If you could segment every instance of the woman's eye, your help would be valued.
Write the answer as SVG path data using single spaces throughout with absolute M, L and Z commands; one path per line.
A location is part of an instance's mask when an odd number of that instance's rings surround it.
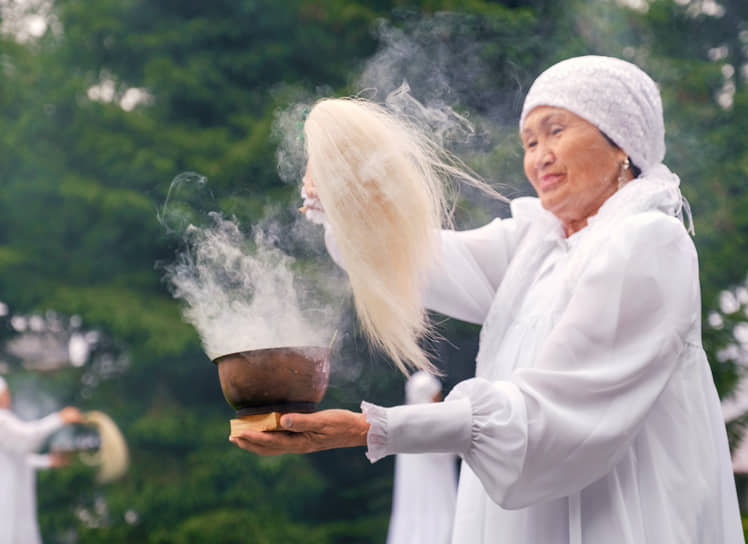
M 553 126 L 550 131 L 552 135 L 556 135 L 563 131 L 563 127 L 559 126 Z
M 529 148 L 528 149 L 535 147 L 537 144 L 537 142 L 533 140 L 531 141 L 527 141 L 525 144 L 525 148 Z

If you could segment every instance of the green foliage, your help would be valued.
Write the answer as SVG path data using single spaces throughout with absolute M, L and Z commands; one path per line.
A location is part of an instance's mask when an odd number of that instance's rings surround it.
M 745 1 L 723 1 L 725 16 L 692 15 L 682 2 L 653 0 L 645 13 L 611 2 L 447 0 L 308 1 L 54 0 L 59 29 L 24 44 L 0 35 L 0 299 L 19 312 L 52 310 L 82 317 L 84 324 L 106 331 L 129 362 L 125 371 L 82 394 L 83 368 L 44 378 L 61 402 L 107 411 L 121 425 L 132 451 L 132 468 L 124 480 L 103 486 L 96 484 L 91 469 L 80 465 L 39 474 L 39 512 L 45 542 L 172 543 L 211 542 L 367 543 L 384 541 L 390 509 L 392 460 L 370 465 L 359 449 L 301 457 L 255 458 L 226 441 L 231 412 L 221 397 L 216 374 L 161 278 L 159 263 L 172 262 L 179 247 L 156 218 L 173 177 L 190 170 L 208 177 L 214 199 L 194 204 L 236 215 L 246 227 L 258 222 L 273 208 L 287 226 L 297 188 L 279 182 L 271 129 L 275 112 L 300 97 L 358 92 L 353 81 L 379 46 L 381 17 L 434 51 L 451 50 L 461 53 L 442 60 L 466 115 L 490 119 L 486 146 L 465 159 L 512 197 L 526 192 L 515 125 L 523 95 L 535 75 L 555 60 L 577 54 L 598 53 L 634 58 L 662 84 L 668 137 L 668 164 L 680 175 L 696 219 L 705 309 L 715 308 L 718 292 L 742 281 L 748 268 L 748 191 L 748 137 L 740 121 L 747 119 L 748 97 L 744 79 L 737 74 L 732 105 L 724 109 L 715 101 L 725 82 L 723 65 L 744 66 Z M 343 332 L 325 405 L 356 409 L 361 398 L 388 405 L 402 401 L 403 379 L 352 330 Z M 442 328 L 447 341 L 432 347 L 446 372 L 446 388 L 473 374 L 477 327 L 449 321 Z M 476 196 L 467 194 L 457 211 L 460 225 L 481 224 L 496 211 L 473 205 Z M 728 393 L 738 376 L 734 366 L 714 363 L 714 374 L 721 392 Z M 731 340 L 728 330 L 705 327 L 705 343 L 712 356 Z M 298 269 L 308 274 L 322 271 L 312 252 L 301 248 Z M 146 101 L 124 110 L 121 102 L 130 89 L 144 89 Z M 89 98 L 102 83 L 112 91 L 111 101 Z M 726 45 L 728 56 L 715 62 L 708 51 Z M 461 78 L 474 60 L 485 68 Z M 443 9 L 462 13 L 456 19 L 438 15 Z

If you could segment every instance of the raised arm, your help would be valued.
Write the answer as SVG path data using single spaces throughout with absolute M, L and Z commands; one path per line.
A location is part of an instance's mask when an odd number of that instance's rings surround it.
M 512 219 L 496 219 L 486 225 L 476 229 L 461 231 L 443 230 L 440 235 L 441 239 L 440 255 L 429 273 L 424 298 L 425 307 L 451 317 L 480 325 L 484 320 L 495 294 L 497 288 L 510 261 L 520 233 L 516 221 Z M 325 225 L 325 243 L 329 254 L 336 263 L 345 270 L 345 265 L 337 248 L 335 236 L 329 226 Z
M 516 243 L 517 225 L 513 219 L 497 219 L 480 228 L 466 231 L 441 231 L 441 252 L 438 260 L 430 272 L 424 299 L 425 307 L 451 317 L 480 325 L 485 319 L 498 287 L 509 264 Z
M 41 419 L 32 421 L 22 421 L 8 411 L 3 411 L 0 415 L 0 436 L 2 440 L 0 448 L 13 452 L 28 454 L 38 449 L 49 435 L 64 425 L 62 418 L 58 413 L 52 414 Z
M 23 421 L 7 410 L 0 411 L 0 448 L 17 453 L 30 453 L 38 449 L 49 435 L 68 423 L 74 423 L 82 421 L 82 416 L 76 408 L 68 407 L 57 413 L 51 414 L 41 419 L 30 421 Z

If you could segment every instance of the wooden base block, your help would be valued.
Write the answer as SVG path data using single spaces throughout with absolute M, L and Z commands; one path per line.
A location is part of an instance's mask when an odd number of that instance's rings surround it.
M 269 412 L 271 413 L 250 415 L 230 420 L 230 437 L 238 436 L 244 430 L 267 431 L 280 429 L 280 422 L 281 413 L 277 412 Z

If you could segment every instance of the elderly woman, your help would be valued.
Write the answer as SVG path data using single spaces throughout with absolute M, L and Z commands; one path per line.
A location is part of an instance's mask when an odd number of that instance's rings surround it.
M 475 378 L 459 383 L 441 403 L 384 408 L 363 402 L 361 414 L 342 410 L 285 415 L 280 422 L 289 432 L 265 433 L 247 431 L 236 443 L 259 454 L 314 451 L 334 447 L 367 445 L 371 461 L 396 453 L 453 452 L 463 458 L 452 541 L 457 544 L 499 542 L 518 544 L 557 543 L 737 543 L 743 539 L 726 435 L 718 399 L 701 341 L 697 251 L 680 219 L 686 215 L 677 177 L 662 164 L 665 152 L 662 106 L 656 84 L 638 67 L 619 59 L 591 56 L 561 61 L 540 75 L 527 94 L 520 119 L 525 173 L 539 197 L 514 199 L 511 219 L 497 220 L 475 231 L 442 232 L 438 266 L 431 268 L 424 303 L 436 311 L 482 325 Z M 321 190 L 323 183 L 315 174 L 323 209 L 331 214 Z M 347 236 L 332 225 L 336 239 Z M 348 270 L 350 257 L 341 259 Z

